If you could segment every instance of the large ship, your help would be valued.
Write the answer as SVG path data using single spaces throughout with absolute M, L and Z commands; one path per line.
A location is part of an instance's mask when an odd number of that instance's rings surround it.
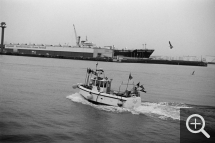
M 127 50 L 121 49 L 123 50 L 114 50 L 114 57 L 120 56 L 124 58 L 149 58 L 154 51 L 154 49 L 141 49 Z

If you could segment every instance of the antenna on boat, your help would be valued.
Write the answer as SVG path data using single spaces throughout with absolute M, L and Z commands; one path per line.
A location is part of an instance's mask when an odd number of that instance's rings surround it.
M 85 84 L 87 84 L 87 76 L 89 71 L 88 67 L 87 69 L 85 81 Z
M 96 67 L 96 72 L 97 70 L 98 62 L 97 60 Z
M 121 84 L 119 87 L 119 91 L 120 93 L 121 85 L 123 85 L 123 80 Z

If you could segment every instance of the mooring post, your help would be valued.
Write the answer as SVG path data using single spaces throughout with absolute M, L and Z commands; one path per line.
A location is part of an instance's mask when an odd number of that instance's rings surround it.
M 4 28 L 6 28 L 6 23 L 5 22 L 1 22 L 1 26 L 0 26 L 2 29 L 1 43 L 1 53 L 3 53 L 4 43 Z

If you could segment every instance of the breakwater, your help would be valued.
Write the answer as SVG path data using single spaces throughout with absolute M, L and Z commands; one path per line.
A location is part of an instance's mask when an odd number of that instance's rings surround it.
M 163 60 L 147 59 L 122 59 L 121 62 L 124 63 L 141 63 L 156 64 L 164 64 L 175 65 L 179 65 L 194 66 L 203 66 L 207 67 L 207 63 L 202 61 L 192 61 L 176 60 Z
M 38 57 L 51 58 L 67 59 L 82 60 L 96 61 L 113 62 L 130 63 L 137 63 L 154 64 L 160 64 L 177 65 L 194 66 L 200 66 L 207 67 L 207 63 L 202 61 L 192 61 L 174 60 L 163 60 L 147 59 L 122 59 L 118 61 L 114 60 L 113 58 L 105 57 L 81 57 L 83 56 L 75 57 L 71 57 L 57 56 L 45 55 L 29 54 L 11 53 L 0 53 L 2 55 L 20 56 Z

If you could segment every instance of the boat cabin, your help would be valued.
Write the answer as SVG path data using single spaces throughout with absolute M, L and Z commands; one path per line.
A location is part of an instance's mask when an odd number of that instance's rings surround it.
M 105 77 L 104 71 L 101 69 L 94 71 L 90 69 L 87 69 L 87 73 L 84 87 L 89 89 L 93 91 L 104 93 L 110 94 L 114 94 L 118 96 L 130 97 L 135 96 L 139 97 L 140 95 L 137 89 L 132 83 L 133 87 L 131 90 L 127 90 L 127 87 L 125 91 L 121 92 L 120 91 L 120 87 L 118 93 L 117 91 L 111 91 L 111 85 L 112 79 L 109 80 L 107 77 Z M 129 84 L 125 84 L 128 87 Z M 123 84 L 120 85 L 121 88 L 121 85 L 125 85 Z
M 90 85 L 92 86 L 92 90 L 105 93 L 110 93 L 111 83 L 111 81 L 107 79 L 99 77 L 93 77 L 95 78 L 91 78 Z

